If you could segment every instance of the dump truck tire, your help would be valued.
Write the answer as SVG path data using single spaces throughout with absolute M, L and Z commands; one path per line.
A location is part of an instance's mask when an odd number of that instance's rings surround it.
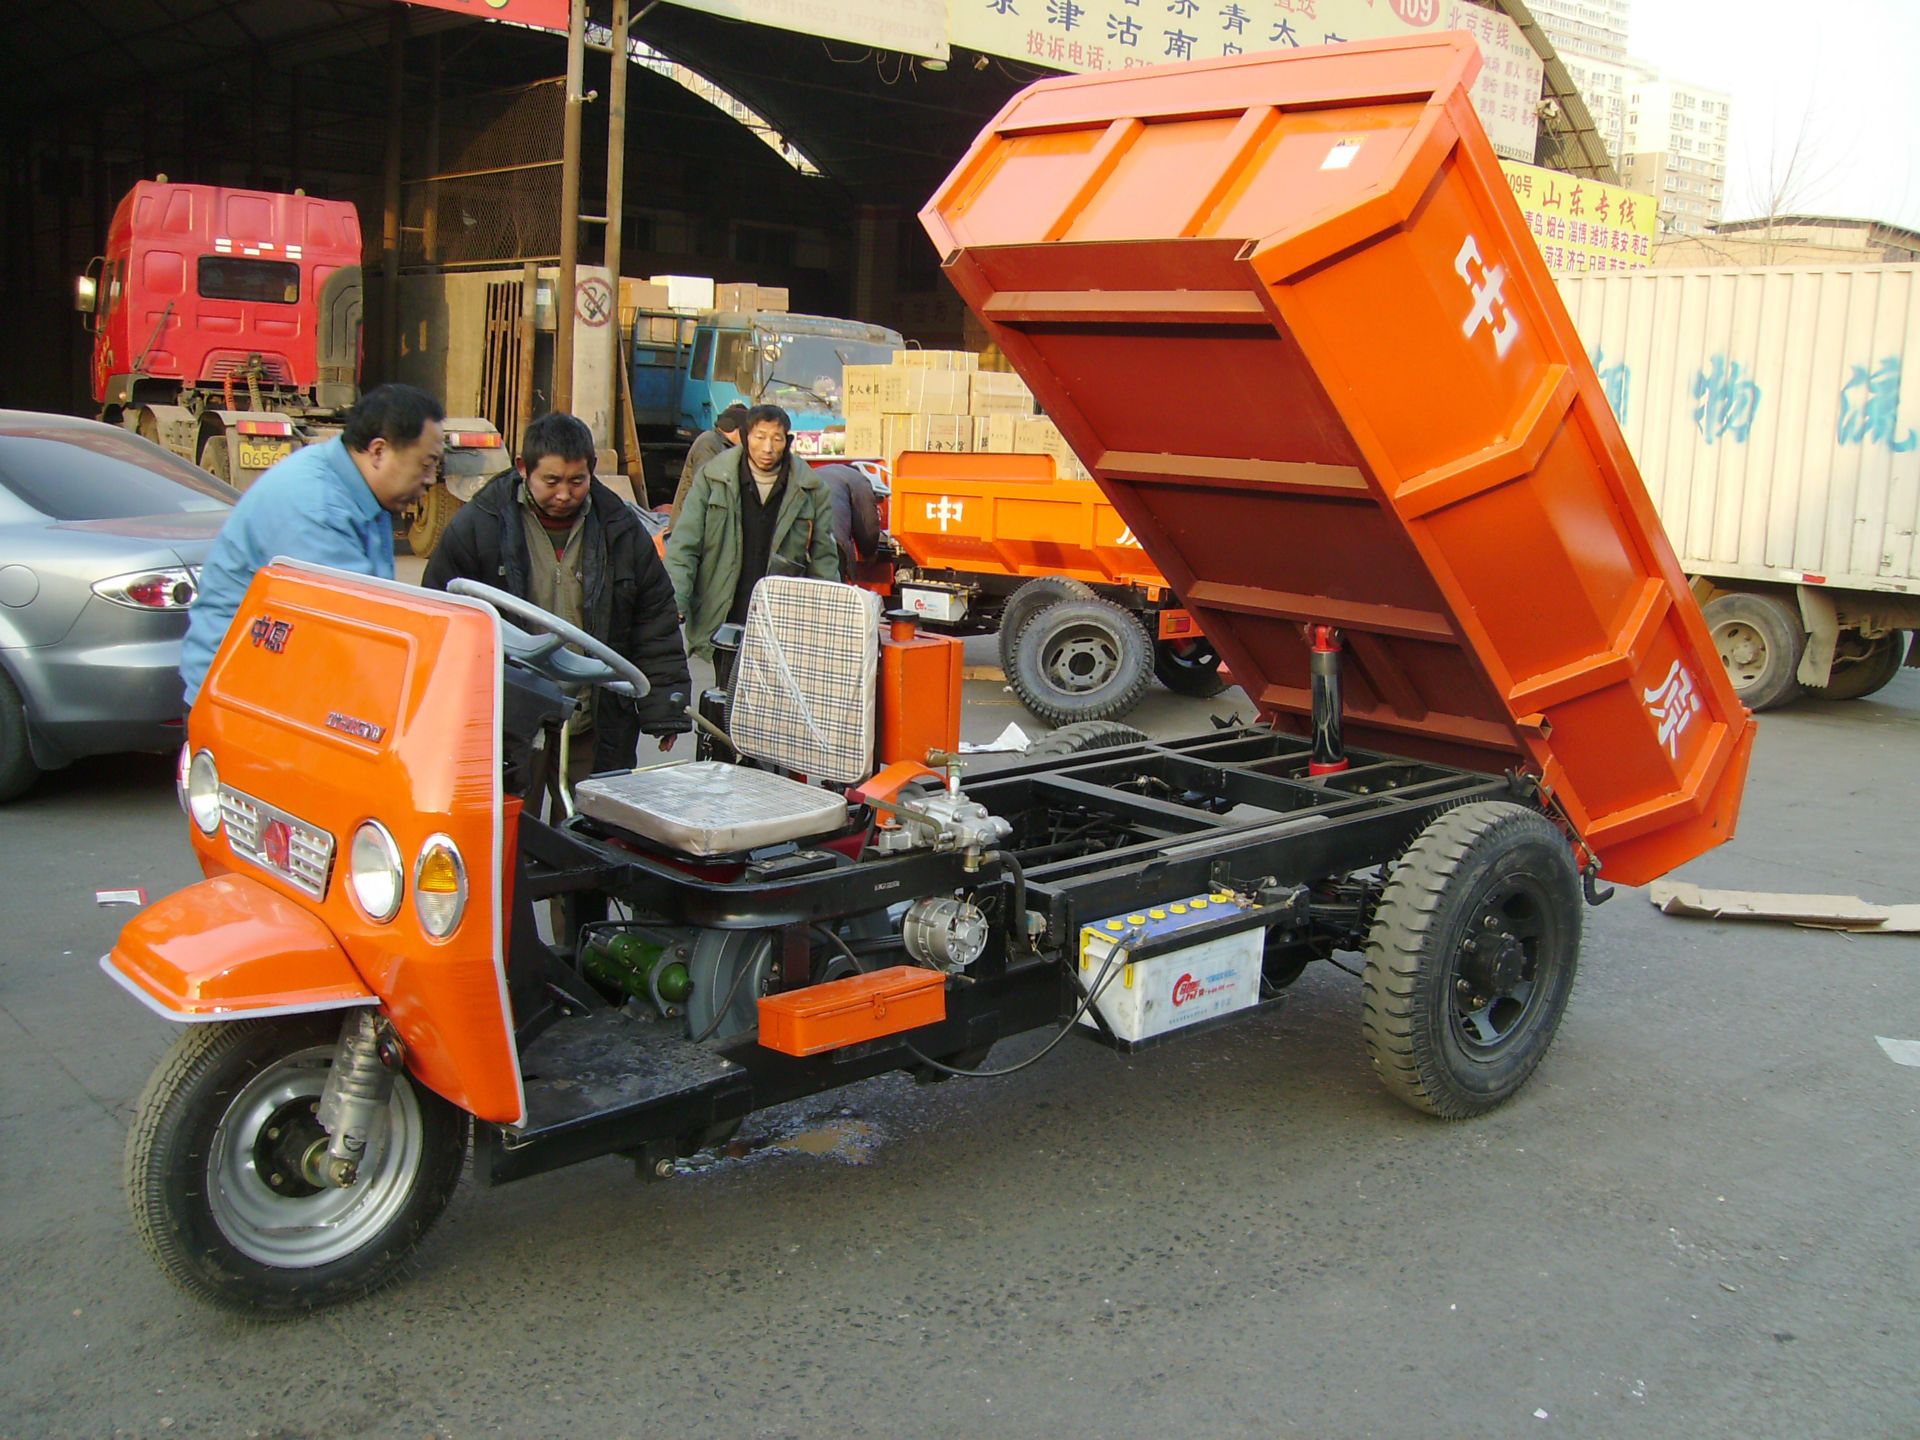
M 1136 705 L 1152 680 L 1152 646 L 1137 619 L 1123 608 L 1098 598 L 1060 601 L 1043 609 L 1022 631 L 1014 646 L 1013 665 L 1006 670 L 1008 683 L 1021 702 L 1036 715 L 1056 725 L 1121 717 Z
M 444 484 L 437 482 L 429 487 L 419 506 L 411 516 L 407 537 L 410 548 L 416 557 L 427 558 L 431 556 L 461 505 Z
M 1803 693 L 1796 674 L 1808 639 L 1796 607 L 1770 594 L 1731 592 L 1714 597 L 1703 609 L 1717 651 L 1733 683 L 1736 695 L 1749 709 L 1758 712 L 1792 701 Z
M 1520 1089 L 1549 1049 L 1574 985 L 1581 932 L 1581 880 L 1564 835 L 1540 813 L 1516 804 L 1484 801 L 1447 811 L 1431 821 L 1391 872 L 1368 934 L 1363 982 L 1363 1034 L 1372 1065 L 1389 1091 L 1415 1109 L 1446 1119 L 1463 1119 L 1494 1109 Z
M 211 436 L 203 443 L 198 459 L 199 466 L 225 484 L 233 485 L 231 460 L 228 437 L 223 434 Z
M 998 629 L 998 648 L 1003 672 L 1010 676 L 1013 672 L 1015 648 L 1020 634 L 1041 610 L 1064 599 L 1096 599 L 1094 590 L 1081 582 L 1061 577 L 1039 577 L 1027 581 L 1012 592 L 1002 609 Z
M 1210 698 L 1226 689 L 1226 681 L 1219 676 L 1220 657 L 1203 635 L 1159 640 L 1155 647 L 1154 670 L 1157 677 L 1166 688 L 1176 694 L 1193 698 Z
M 1875 693 L 1889 684 L 1898 673 L 1906 657 L 1908 638 L 1905 631 L 1894 631 L 1866 643 L 1866 654 L 1843 665 L 1836 660 L 1827 685 L 1807 688 L 1806 693 L 1816 698 L 1836 701 L 1862 698 Z
M 1139 743 L 1149 738 L 1145 732 L 1131 726 L 1111 721 L 1088 721 L 1064 726 L 1032 742 L 1024 753 L 1027 759 L 1050 758 Z

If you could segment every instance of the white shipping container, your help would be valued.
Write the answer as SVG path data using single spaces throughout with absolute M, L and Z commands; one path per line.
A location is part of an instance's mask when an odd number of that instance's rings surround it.
M 1907 386 L 1903 361 L 1910 352 L 1920 365 L 1920 265 L 1649 270 L 1561 278 L 1561 292 L 1684 569 L 1692 575 L 1895 594 L 1920 594 L 1915 532 L 1920 523 L 1920 379 Z

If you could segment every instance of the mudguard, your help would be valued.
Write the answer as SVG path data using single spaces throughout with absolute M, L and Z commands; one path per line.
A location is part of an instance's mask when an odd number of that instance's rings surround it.
M 272 1017 L 378 1003 L 333 933 L 318 917 L 260 882 L 240 875 L 216 875 L 154 903 L 124 928 L 113 950 L 101 960 L 101 968 L 155 1012 L 173 1021 L 196 1022 Z

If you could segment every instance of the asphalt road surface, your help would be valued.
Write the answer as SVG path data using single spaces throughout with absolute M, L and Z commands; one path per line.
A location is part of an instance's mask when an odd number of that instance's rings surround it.
M 153 899 L 196 878 L 165 758 L 106 761 L 52 777 L 0 817 L 0 1437 L 848 1437 L 1863 1437 L 1920 1435 L 1914 1161 L 1920 1070 L 1894 1064 L 1875 1037 L 1920 1040 L 1920 939 L 1666 918 L 1632 890 L 1588 914 L 1581 979 L 1555 1048 L 1522 1096 L 1486 1119 L 1449 1125 L 1408 1112 L 1374 1083 L 1361 1046 L 1357 980 L 1315 965 L 1268 1016 L 1127 1059 L 1075 1042 L 1013 1079 L 923 1087 L 890 1077 L 749 1121 L 751 1153 L 651 1185 L 611 1158 L 493 1191 L 465 1183 L 405 1283 L 371 1300 L 289 1323 L 248 1323 L 201 1308 L 166 1284 L 138 1248 L 121 1196 L 120 1161 L 130 1111 L 171 1031 L 103 978 L 95 964 L 131 911 L 96 905 L 96 889 L 139 886 Z M 1737 840 L 1682 872 L 1706 884 L 1920 901 L 1911 841 L 1920 788 L 1920 671 L 1909 670 L 1873 701 L 1802 705 L 1764 718 Z M 1184 703 L 1157 689 L 1135 717 L 1160 734 L 1192 729 L 1239 698 Z M 996 684 L 971 684 L 967 736 L 985 740 L 1024 714 Z M 1010 1061 L 1038 1043 L 1025 1037 L 995 1051 Z

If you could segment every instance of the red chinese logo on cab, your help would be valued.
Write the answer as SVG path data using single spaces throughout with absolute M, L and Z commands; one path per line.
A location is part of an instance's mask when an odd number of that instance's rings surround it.
M 293 627 L 292 622 L 276 620 L 264 614 L 253 620 L 249 634 L 254 647 L 264 647 L 272 653 L 278 654 L 283 652 Z
M 1439 17 L 1439 0 L 1391 0 L 1391 6 L 1394 12 L 1405 24 L 1422 27 L 1430 25 Z

